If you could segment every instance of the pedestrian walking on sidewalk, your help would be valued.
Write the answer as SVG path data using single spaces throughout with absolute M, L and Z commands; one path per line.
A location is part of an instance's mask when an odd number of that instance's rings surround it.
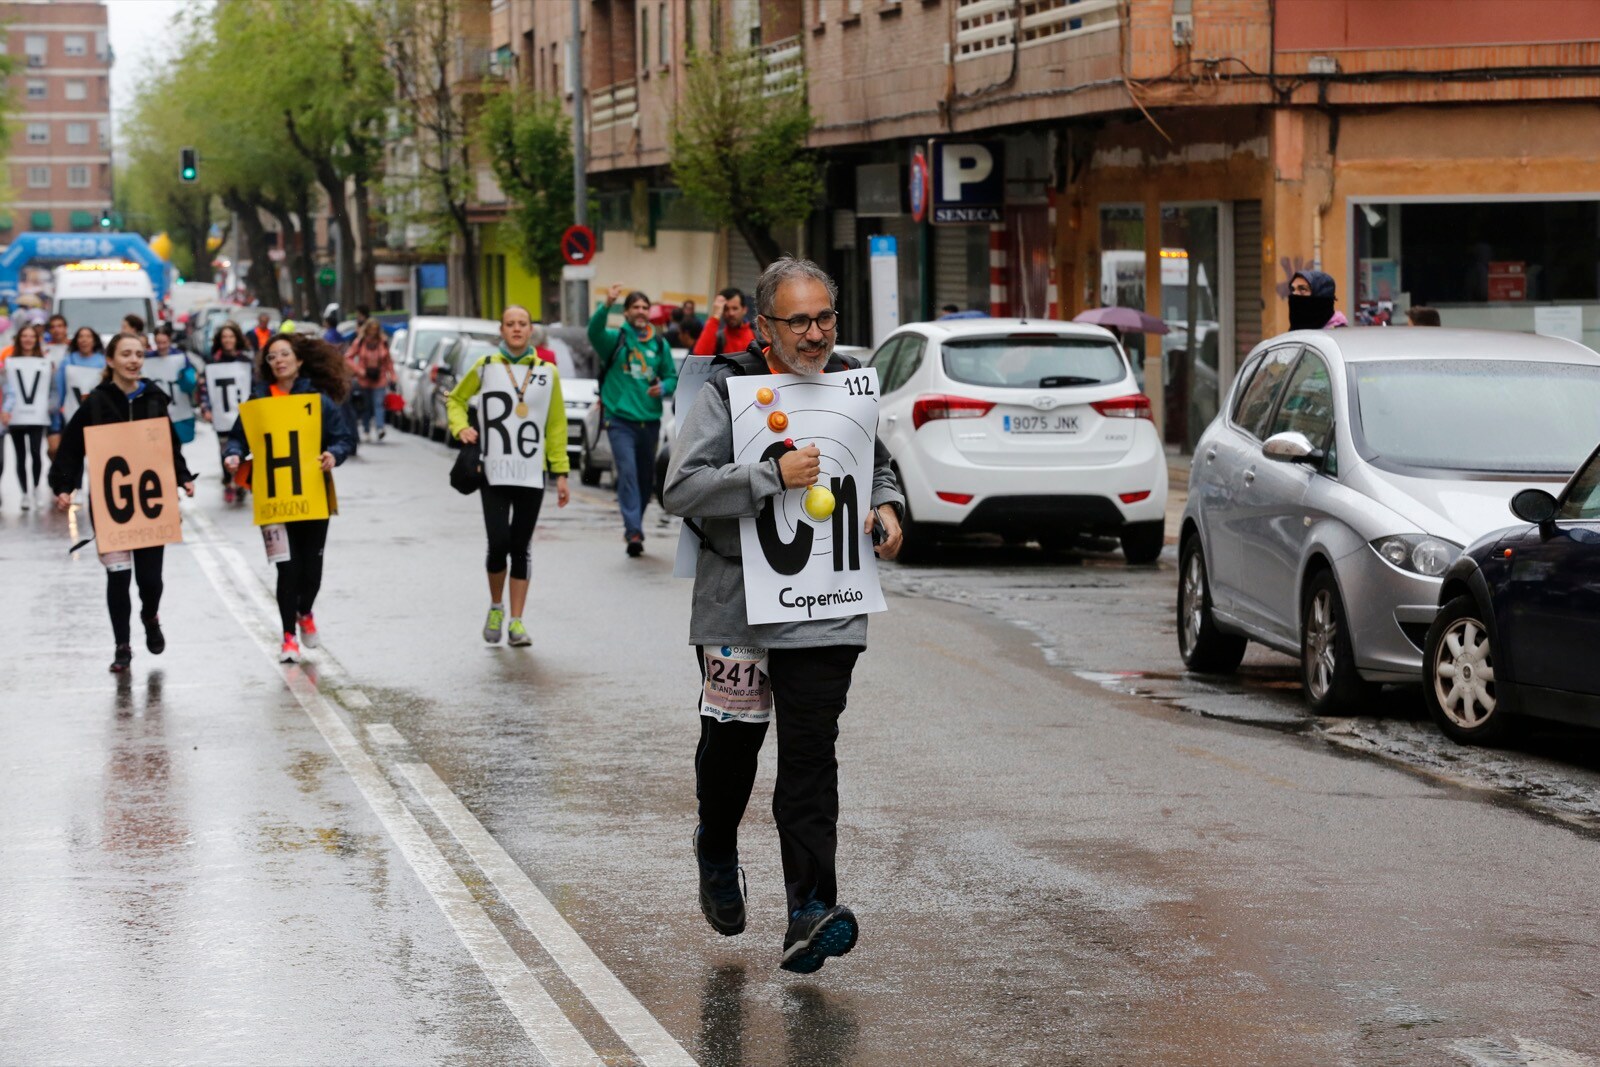
M 602 423 L 611 445 L 627 554 L 632 558 L 644 554 L 643 518 L 655 477 L 655 460 L 663 410 L 662 398 L 673 394 L 677 383 L 677 369 L 664 336 L 649 323 L 650 298 L 640 291 L 629 292 L 623 303 L 625 321 L 619 330 L 607 329 L 607 317 L 623 291 L 621 285 L 612 285 L 588 324 L 588 336 L 600 360 Z
M 857 361 L 835 355 L 837 287 L 829 276 L 811 262 L 784 257 L 765 270 L 755 292 L 760 332 L 770 343 L 721 360 L 679 429 L 664 494 L 668 511 L 700 519 L 702 536 L 691 613 L 690 640 L 696 647 L 703 677 L 726 684 L 729 668 L 765 660 L 766 672 L 747 675 L 763 691 L 740 707 L 765 707 L 766 711 L 719 711 L 709 682 L 701 698 L 701 734 L 695 760 L 699 823 L 692 840 L 699 869 L 701 909 L 712 927 L 728 937 L 743 932 L 746 920 L 736 835 L 755 780 L 758 755 L 772 717 L 778 728 L 777 777 L 773 799 L 786 887 L 789 922 L 780 966 L 807 974 L 855 946 L 859 923 L 850 908 L 838 904 L 835 860 L 839 803 L 835 743 L 855 664 L 867 641 L 866 615 L 753 626 L 747 619 L 739 529 L 741 518 L 757 516 L 770 497 L 817 483 L 820 451 L 813 445 L 755 463 L 735 462 L 727 380 L 736 374 L 790 373 L 808 377 L 860 367 Z M 881 558 L 893 558 L 900 549 L 903 500 L 885 447 L 877 442 L 867 532 L 882 524 Z
M 499 644 L 506 624 L 505 589 L 509 559 L 510 583 L 509 645 L 520 648 L 533 643 L 523 620 L 530 581 L 529 563 L 531 541 L 545 492 L 546 475 L 554 476 L 559 509 L 569 503 L 567 442 L 568 428 L 555 353 L 544 347 L 545 327 L 532 323 L 528 309 L 512 304 L 501 314 L 501 346 L 496 354 L 480 358 L 447 396 L 448 431 L 466 446 L 480 445 L 485 482 L 479 488 L 488 545 L 486 567 L 491 603 L 482 633 L 486 643 Z M 479 396 L 477 417 L 469 416 L 469 402 Z
M 107 353 L 107 365 L 102 383 L 86 396 L 70 421 L 66 425 L 48 479 L 59 509 L 68 510 L 83 477 L 86 458 L 84 430 L 88 427 L 144 419 L 167 419 L 170 399 L 158 385 L 142 377 L 145 355 L 145 339 L 134 334 L 120 333 L 114 337 Z M 131 667 L 131 586 L 137 583 L 147 650 L 157 656 L 167 647 L 158 616 L 162 594 L 164 545 L 131 550 L 131 565 L 107 563 L 107 601 L 116 645 L 110 671 L 122 673 Z M 169 426 L 175 476 L 187 495 L 194 495 L 194 476 L 187 467 L 176 431 Z
M 374 441 L 382 441 L 386 435 L 384 399 L 394 379 L 394 369 L 388 343 L 379 320 L 369 318 L 362 326 L 358 335 L 346 351 L 346 359 L 354 377 L 355 387 L 362 401 L 358 406 L 362 434 Z
M 337 349 L 317 338 L 298 334 L 280 334 L 270 340 L 261 353 L 251 398 L 321 393 L 320 468 L 325 474 L 349 457 L 354 449 L 355 435 L 339 407 L 350 389 L 348 368 Z M 321 639 L 312 613 L 322 580 L 329 518 L 291 520 L 284 523 L 290 558 L 277 564 L 276 594 L 283 636 L 279 662 L 299 663 L 302 648 L 317 648 Z M 224 468 L 230 475 L 238 470 L 249 449 L 243 414 L 229 433 L 223 451 Z

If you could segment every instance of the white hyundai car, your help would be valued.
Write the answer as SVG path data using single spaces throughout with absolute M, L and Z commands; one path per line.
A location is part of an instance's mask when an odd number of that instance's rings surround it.
M 915 323 L 895 331 L 869 359 L 880 380 L 879 436 L 889 450 L 907 500 L 906 545 L 914 558 L 942 536 L 994 533 L 1018 540 L 1037 540 L 1045 549 L 1064 548 L 1081 534 L 1118 536 L 1129 563 L 1153 563 L 1162 551 L 1168 480 L 1166 458 L 1147 397 L 1140 392 L 1132 367 L 1113 336 L 1100 327 L 1066 322 L 992 318 Z

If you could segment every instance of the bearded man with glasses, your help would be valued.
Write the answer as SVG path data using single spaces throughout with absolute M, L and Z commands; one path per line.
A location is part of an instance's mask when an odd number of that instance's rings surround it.
M 789 373 L 806 377 L 859 368 L 858 361 L 835 354 L 837 285 L 810 261 L 784 257 L 766 269 L 756 287 L 757 339 L 740 355 L 722 357 L 679 428 L 664 495 L 667 511 L 697 518 L 701 541 L 691 613 L 691 638 L 705 674 L 708 657 L 764 654 L 771 695 L 768 713 L 725 718 L 701 706 L 701 732 L 695 760 L 699 823 L 692 840 L 699 868 L 701 908 L 712 928 L 729 937 L 746 927 L 736 833 L 751 794 L 769 717 L 778 723 L 778 763 L 773 805 L 786 884 L 789 923 L 780 966 L 805 974 L 853 948 L 860 931 L 855 914 L 837 902 L 836 867 L 838 796 L 835 745 L 856 659 L 866 646 L 866 615 L 757 625 L 747 622 L 739 518 L 758 515 L 771 496 L 817 483 L 821 456 L 816 446 L 793 449 L 780 457 L 753 463 L 736 463 L 727 381 L 736 374 Z M 903 501 L 885 446 L 877 442 L 866 533 L 881 525 L 877 556 L 892 560 L 900 550 Z

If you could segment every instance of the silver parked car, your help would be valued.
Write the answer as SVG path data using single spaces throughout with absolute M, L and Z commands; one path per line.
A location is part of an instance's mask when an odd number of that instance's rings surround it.
M 1318 714 L 1354 706 L 1379 682 L 1416 683 L 1428 628 L 1436 613 L 1441 577 L 1467 544 L 1504 524 L 1509 500 L 1525 488 L 1559 489 L 1600 438 L 1600 355 L 1580 344 L 1555 338 L 1485 330 L 1355 328 L 1287 333 L 1258 345 L 1244 365 L 1220 414 L 1197 442 L 1181 534 L 1177 625 L 1180 653 L 1190 670 L 1225 673 L 1236 669 L 1251 639 L 1300 658 L 1307 699 Z

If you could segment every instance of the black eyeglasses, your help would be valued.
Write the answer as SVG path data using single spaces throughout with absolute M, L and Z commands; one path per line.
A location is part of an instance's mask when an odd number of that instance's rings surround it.
M 808 333 L 813 323 L 824 333 L 831 332 L 837 324 L 838 315 L 835 309 L 826 309 L 815 316 L 801 314 L 782 319 L 771 319 L 770 321 L 785 323 L 793 334 L 802 336 Z

